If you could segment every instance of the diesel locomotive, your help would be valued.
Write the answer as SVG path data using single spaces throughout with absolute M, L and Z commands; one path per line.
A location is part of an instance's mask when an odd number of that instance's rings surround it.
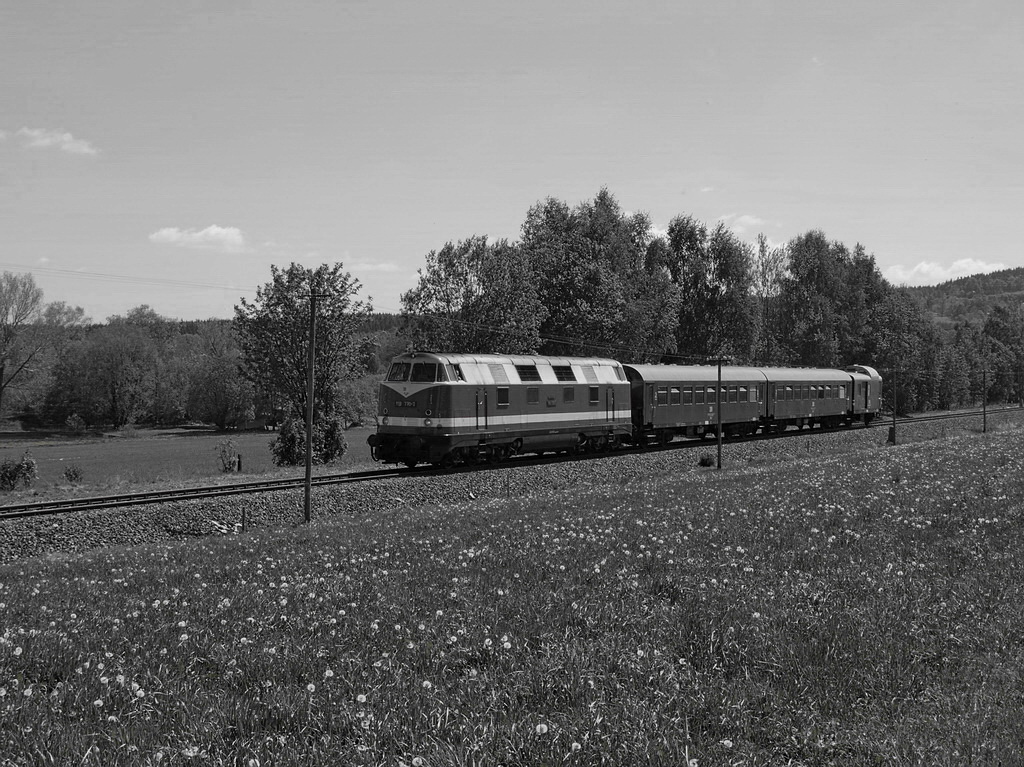
M 715 435 L 720 421 L 724 435 L 742 435 L 812 426 L 829 428 L 871 421 L 880 408 L 881 377 L 869 366 L 855 366 L 845 370 L 736 367 L 722 367 L 720 392 L 717 366 L 631 365 L 604 358 L 590 358 L 412 352 L 395 357 L 379 389 L 378 430 L 367 439 L 374 460 L 413 467 L 421 462 L 444 466 L 498 461 L 515 454 L 554 451 L 603 451 L 625 444 L 666 443 L 677 437 Z

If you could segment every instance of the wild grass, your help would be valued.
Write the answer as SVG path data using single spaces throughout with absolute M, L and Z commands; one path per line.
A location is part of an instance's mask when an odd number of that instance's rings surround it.
M 0 764 L 445 765 L 738 765 L 1019 764 L 1024 756 L 1022 509 L 1024 466 L 1020 431 L 731 471 L 655 477 L 515 500 L 417 508 L 400 505 L 380 517 L 334 520 L 306 528 L 29 561 L 0 568 Z

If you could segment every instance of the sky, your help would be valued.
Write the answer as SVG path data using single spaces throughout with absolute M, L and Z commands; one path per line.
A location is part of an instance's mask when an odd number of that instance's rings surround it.
M 1024 4 L 1011 0 L 914 3 L 870 0 L 609 2 L 604 0 L 287 0 L 148 0 L 0 0 L 0 271 L 31 272 L 47 300 L 79 305 L 97 323 L 144 303 L 168 318 L 225 318 L 270 278 L 270 265 L 343 263 L 377 311 L 397 312 L 430 251 L 473 235 L 517 239 L 528 208 L 550 196 L 574 205 L 607 188 L 626 212 L 645 211 L 659 230 L 678 214 L 728 225 L 747 241 L 762 233 L 777 244 L 816 228 L 850 247 L 862 243 L 887 278 L 898 284 L 931 284 L 972 273 L 1024 266 L 1019 231 L 1024 192 Z

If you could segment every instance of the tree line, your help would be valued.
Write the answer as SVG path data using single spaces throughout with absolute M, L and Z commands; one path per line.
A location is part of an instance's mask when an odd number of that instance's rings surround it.
M 989 401 L 1021 401 L 1024 391 L 1024 309 L 995 305 L 982 322 L 936 325 L 909 291 L 887 283 L 863 245 L 847 246 L 814 229 L 778 245 L 761 235 L 750 244 L 721 222 L 710 225 L 684 214 L 673 217 L 665 231 L 656 231 L 645 214 L 624 212 L 608 189 L 574 206 L 550 197 L 527 210 L 518 241 L 494 240 L 478 235 L 450 242 L 427 254 L 415 286 L 402 296 L 401 315 L 374 314 L 343 265 L 271 267 L 271 277 L 252 302 L 241 299 L 231 320 L 180 321 L 162 317 L 145 304 L 101 323 L 90 323 L 80 308 L 46 302 L 31 276 L 5 273 L 0 278 L 0 411 L 42 424 L 75 427 L 204 422 L 224 429 L 262 423 L 281 424 L 294 451 L 302 441 L 306 404 L 306 369 L 310 299 L 317 294 L 315 421 L 323 457 L 342 444 L 342 432 L 352 424 L 374 422 L 377 383 L 392 356 L 407 349 L 486 353 L 609 356 L 625 362 L 698 363 L 726 356 L 734 364 L 834 367 L 857 363 L 876 366 L 887 381 L 886 397 L 895 372 L 899 411 L 942 409 Z

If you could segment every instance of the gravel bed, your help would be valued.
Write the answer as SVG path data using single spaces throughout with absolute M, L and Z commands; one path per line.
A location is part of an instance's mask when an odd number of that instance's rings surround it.
M 714 471 L 697 465 L 701 455 L 716 456 L 715 441 L 708 441 L 695 448 L 638 454 L 614 454 L 598 459 L 519 468 L 512 463 L 493 471 L 484 470 L 437 477 L 402 476 L 378 482 L 313 489 L 314 518 L 318 520 L 334 515 L 373 518 L 399 506 L 445 505 L 512 496 L 516 497 L 623 484 L 642 476 Z M 292 526 L 302 523 L 303 495 L 301 489 L 276 492 L 177 502 L 112 510 L 72 512 L 51 517 L 37 517 L 0 522 L 0 564 L 40 556 L 238 533 L 244 508 L 248 527 L 257 528 Z M 734 472 L 750 467 L 814 460 L 815 456 L 886 449 L 887 427 L 826 432 L 793 432 L 786 438 L 723 445 L 723 469 Z M 898 437 L 901 444 L 981 431 L 980 418 L 899 426 Z M 1024 420 L 1024 411 L 1012 411 L 989 416 L 990 430 L 1017 429 Z

